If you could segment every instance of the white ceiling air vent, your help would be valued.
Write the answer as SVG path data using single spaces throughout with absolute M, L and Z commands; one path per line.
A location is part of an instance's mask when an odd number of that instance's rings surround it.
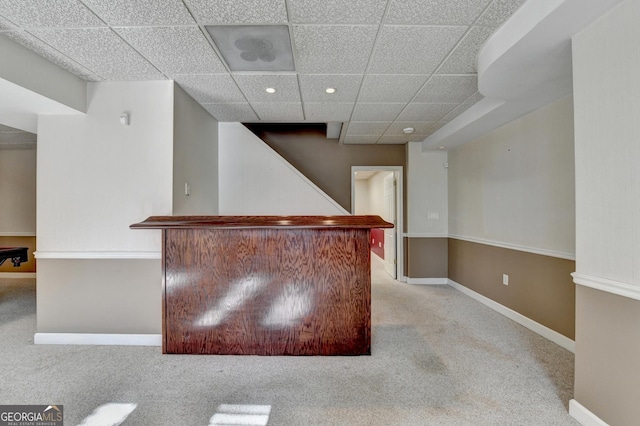
M 295 71 L 294 63 L 288 26 L 282 25 L 229 25 L 217 26 L 211 25 L 205 27 L 224 58 L 231 71 Z

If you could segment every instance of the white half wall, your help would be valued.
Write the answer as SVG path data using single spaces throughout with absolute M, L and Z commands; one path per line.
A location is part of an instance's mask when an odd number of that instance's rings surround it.
M 220 122 L 219 129 L 219 210 L 221 215 L 344 215 L 349 213 L 311 182 L 248 129 L 240 123 Z
M 111 82 L 91 83 L 88 87 L 88 110 L 86 115 L 41 115 L 38 122 L 37 177 L 37 219 L 38 253 L 83 252 L 160 252 L 160 232 L 130 230 L 129 225 L 143 220 L 152 215 L 170 215 L 172 210 L 173 124 L 173 81 L 150 81 L 146 82 Z M 121 125 L 119 118 L 124 111 L 130 113 L 130 126 Z

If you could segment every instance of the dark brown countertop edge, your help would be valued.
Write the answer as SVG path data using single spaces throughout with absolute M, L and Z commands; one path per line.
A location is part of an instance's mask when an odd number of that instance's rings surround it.
M 355 216 L 345 215 L 343 216 L 151 216 L 142 222 L 130 225 L 130 229 L 170 229 L 181 228 L 185 229 L 204 228 L 222 228 L 231 229 L 254 228 L 362 228 L 366 229 L 375 228 L 392 228 L 394 225 L 377 216 Z

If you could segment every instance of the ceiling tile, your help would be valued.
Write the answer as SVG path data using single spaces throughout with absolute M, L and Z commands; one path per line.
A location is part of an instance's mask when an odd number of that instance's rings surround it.
M 100 0 L 83 0 L 83 3 L 108 24 L 114 26 L 147 25 L 178 25 L 195 24 L 195 22 L 181 0 L 112 0 L 108 1 Z
M 24 28 L 52 28 L 75 27 L 88 27 L 105 26 L 105 23 L 94 14 L 78 0 L 61 0 L 53 1 L 31 0 L 0 0 L 0 14 Z
M 223 73 L 226 69 L 201 31 L 197 26 L 173 26 L 171 27 L 137 27 L 113 28 L 119 34 L 139 52 L 160 70 L 170 75 L 177 74 Z
M 75 75 L 83 79 L 95 81 L 96 77 L 92 71 L 82 66 L 50 46 L 25 31 L 12 31 L 4 33 L 4 35 L 16 42 L 29 49 L 53 63 Z
M 392 122 L 363 122 L 351 121 L 348 126 L 346 135 L 375 135 L 379 136 L 383 134 Z
M 379 26 L 306 26 L 294 25 L 294 54 L 296 58 L 296 68 L 299 73 L 309 73 L 364 74 Z
M 404 135 L 403 130 L 404 128 L 411 127 L 415 129 L 415 133 L 407 135 L 412 141 L 415 135 L 422 134 L 426 134 L 430 133 L 430 129 L 435 123 L 435 121 L 424 121 L 420 122 L 414 121 L 396 121 L 390 125 L 384 134 L 386 136 L 399 136 Z
M 224 122 L 242 122 L 257 121 L 258 117 L 257 116 L 251 107 L 250 104 L 245 102 L 246 103 L 222 103 L 218 104 L 212 103 L 202 103 L 203 107 L 214 117 L 219 121 Z
M 477 73 L 476 58 L 480 48 L 490 35 L 494 32 L 494 28 L 490 27 L 480 27 L 476 26 L 471 29 L 442 65 L 436 72 L 440 74 L 456 74 Z
M 100 75 L 112 80 L 125 79 L 131 76 L 146 76 L 150 78 L 163 79 L 163 75 L 115 33 L 107 28 L 83 29 L 33 30 L 32 33 L 61 52 Z
M 477 91 L 464 101 L 464 103 L 469 103 L 474 104 L 479 101 L 485 98 L 484 97 L 480 92 L 479 92 Z
M 375 144 L 380 137 L 376 135 L 346 135 L 341 143 L 346 144 Z
M 451 27 L 385 26 L 382 30 L 374 53 L 372 57 L 369 71 L 373 73 L 392 74 L 429 74 L 434 71 L 460 39 L 466 30 L 466 27 Z
M 407 24 L 428 25 L 436 24 L 439 25 L 469 25 L 480 15 L 491 0 L 430 0 L 426 1 L 404 0 L 391 0 L 391 6 L 386 19 L 387 24 L 409 25 Z
M 357 103 L 353 112 L 352 119 L 358 121 L 394 121 L 398 115 L 406 105 L 405 103 L 362 103 Z
M 300 85 L 303 101 L 308 102 L 355 102 L 359 91 L 363 76 L 361 75 L 337 75 L 339 74 L 321 75 L 308 74 L 304 75 L 299 75 Z M 329 94 L 324 91 L 328 88 L 335 88 L 335 93 Z
M 287 23 L 287 14 L 285 6 L 285 0 L 233 0 L 229 1 L 193 0 L 184 0 L 186 4 L 194 15 L 200 24 L 219 24 L 260 23 L 266 24 L 273 23 Z
M 306 121 L 325 122 L 338 121 L 345 122 L 350 120 L 354 104 L 352 103 L 323 103 L 305 102 L 303 106 L 305 114 Z
M 230 75 L 226 74 L 211 74 L 209 75 L 178 75 L 174 76 L 175 81 L 197 101 L 205 103 L 242 103 L 247 101 Z
M 376 24 L 380 23 L 387 4 L 387 0 L 325 0 L 321 1 L 315 0 L 288 0 L 288 6 L 290 21 L 294 23 L 347 24 Z
M 457 103 L 418 103 L 414 102 L 407 105 L 400 115 L 396 118 L 400 121 L 436 121 L 443 117 L 458 105 Z
M 301 103 L 293 103 L 279 102 L 275 103 L 269 102 L 270 103 L 255 102 L 250 104 L 254 109 L 262 121 L 285 122 L 303 121 L 304 119 Z
M 16 25 L 9 21 L 1 17 L 0 18 L 0 31 L 2 31 L 11 30 L 16 28 Z
M 38 140 L 36 134 L 20 131 L 14 131 L 12 132 L 4 132 L 0 133 L 0 143 L 7 144 L 13 144 L 34 143 Z
M 425 82 L 429 76 L 427 75 L 366 75 L 364 79 L 359 97 L 357 102 L 381 102 L 385 103 L 402 102 L 409 102 L 415 95 Z
M 408 142 L 415 141 L 420 141 L 424 140 L 427 136 L 421 135 L 384 135 L 378 140 L 377 144 L 404 144 Z
M 462 76 L 440 75 L 434 75 L 419 92 L 414 101 L 419 102 L 446 103 L 459 103 L 464 101 L 478 90 L 476 76 Z
M 297 76 L 292 74 L 246 75 L 242 74 L 234 74 L 233 76 L 238 86 L 249 102 L 300 102 L 300 90 L 298 86 Z M 276 89 L 276 93 L 267 93 L 265 89 L 270 87 Z
M 508 18 L 523 4 L 525 0 L 494 0 L 492 4 L 489 6 L 476 23 L 478 25 L 491 26 L 496 27 L 500 25 Z

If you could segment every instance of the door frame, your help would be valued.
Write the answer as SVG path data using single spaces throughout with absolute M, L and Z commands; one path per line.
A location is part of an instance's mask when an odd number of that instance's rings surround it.
M 406 277 L 404 273 L 404 241 L 403 232 L 404 226 L 403 221 L 404 217 L 403 212 L 404 199 L 403 166 L 351 166 L 351 213 L 354 214 L 355 206 L 355 172 L 360 171 L 387 171 L 394 172 L 397 184 L 396 191 L 396 221 L 395 232 L 396 254 L 396 276 L 398 281 L 406 282 Z

